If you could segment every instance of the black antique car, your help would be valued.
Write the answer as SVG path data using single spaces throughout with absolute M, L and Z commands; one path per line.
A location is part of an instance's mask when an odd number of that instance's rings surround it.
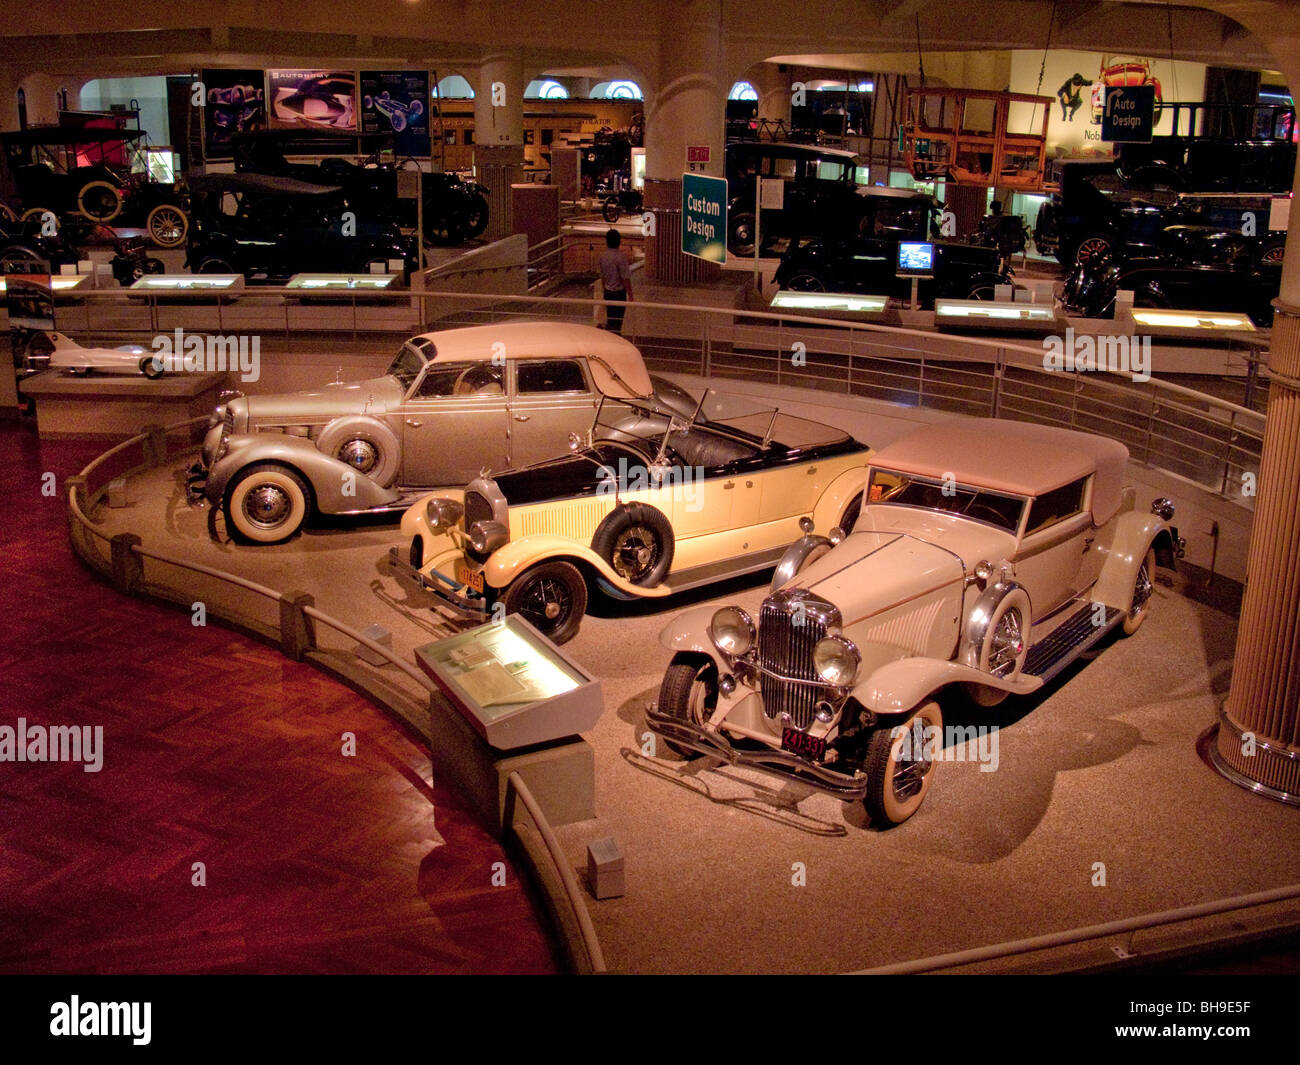
M 189 233 L 186 265 L 195 273 L 242 273 L 248 281 L 280 282 L 299 272 L 369 273 L 371 264 L 402 260 L 405 275 L 418 266 L 413 238 L 404 237 L 395 225 L 345 220 L 349 207 L 338 187 L 314 185 L 291 178 L 275 178 L 257 174 L 215 174 L 192 178 L 193 218 Z
M 40 223 L 36 221 L 24 222 L 0 216 L 0 272 L 4 263 L 26 263 L 45 262 L 50 264 L 53 272 L 58 273 L 63 265 L 73 264 L 85 258 L 85 254 L 68 241 L 61 233 L 51 236 L 42 236 Z
M 897 277 L 898 242 L 930 240 L 937 208 L 930 195 L 912 190 L 871 187 L 861 189 L 857 196 L 859 219 L 856 231 L 848 234 L 804 236 L 792 239 L 774 275 L 778 286 L 784 290 L 884 295 L 900 298 L 910 297 L 911 279 Z M 934 277 L 918 283 L 918 297 L 923 307 L 932 307 L 934 298 L 993 299 L 995 286 L 1010 283 L 1010 274 L 999 265 L 999 249 L 947 241 L 934 241 Z
M 1132 177 L 1124 175 L 1114 161 L 1070 161 L 1060 165 L 1059 191 L 1040 207 L 1034 230 L 1035 245 L 1042 254 L 1053 254 L 1064 265 L 1071 266 L 1101 252 L 1119 252 L 1129 258 L 1160 255 L 1163 231 L 1175 225 L 1197 225 L 1253 233 L 1259 258 L 1280 260 L 1285 233 L 1268 231 L 1271 195 L 1267 193 L 1186 192 L 1173 172 L 1149 168 Z
M 1134 307 L 1244 313 L 1259 327 L 1271 327 L 1273 313 L 1271 301 L 1278 296 L 1282 266 L 1276 262 L 1260 262 L 1250 256 L 1218 262 L 1198 262 L 1187 260 L 1124 259 L 1104 252 L 1074 266 L 1062 288 L 1061 303 L 1067 313 L 1089 318 L 1114 318 L 1117 293 L 1122 289 L 1134 291 Z
M 848 151 L 786 141 L 752 141 L 727 144 L 725 154 L 729 198 L 727 248 L 735 256 L 754 255 L 756 178 L 781 178 L 784 184 L 781 208 L 763 208 L 758 227 L 762 255 L 776 250 L 778 242 L 797 236 L 838 234 L 859 229 L 863 204 L 857 195 L 861 191 L 879 191 L 856 184 L 857 155 Z
M 144 136 L 141 131 L 67 126 L 50 126 L 0 134 L 6 171 L 5 193 L 13 213 L 24 220 L 40 219 L 47 211 L 75 233 L 101 223 L 142 228 L 158 247 L 177 247 L 184 243 L 188 227 L 188 195 L 184 184 L 155 181 L 146 173 L 134 173 L 125 161 L 128 147 Z
M 231 140 L 236 172 L 286 177 L 317 185 L 337 186 L 360 219 L 377 223 L 391 223 L 412 231 L 416 228 L 419 208 L 415 198 L 399 197 L 397 166 L 380 161 L 394 140 L 390 134 L 369 134 L 359 137 L 276 131 L 260 131 L 235 135 Z M 487 188 L 453 174 L 425 173 L 421 179 L 424 237 L 433 243 L 452 244 L 479 237 L 488 225 Z M 320 163 L 290 162 L 286 153 L 298 148 L 318 154 L 355 151 L 359 142 L 370 155 L 359 165 L 339 156 L 326 154 Z

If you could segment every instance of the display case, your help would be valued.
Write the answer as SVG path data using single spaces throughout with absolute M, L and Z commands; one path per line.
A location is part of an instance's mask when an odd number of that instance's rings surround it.
M 599 681 L 571 660 L 521 616 L 514 614 L 415 649 L 417 663 L 435 682 L 489 745 L 499 750 L 510 750 L 576 735 L 595 726 L 604 708 Z

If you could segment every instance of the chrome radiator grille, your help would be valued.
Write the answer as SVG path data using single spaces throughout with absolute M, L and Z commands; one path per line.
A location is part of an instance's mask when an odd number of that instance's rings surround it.
M 477 521 L 494 519 L 493 510 L 490 501 L 477 492 L 466 492 L 464 499 L 464 525 L 467 530 Z
M 759 662 L 763 668 L 797 680 L 817 681 L 813 662 L 813 649 L 831 624 L 838 624 L 840 614 L 832 605 L 804 590 L 795 589 L 776 593 L 765 600 L 760 611 L 758 641 Z M 806 730 L 813 722 L 815 706 L 822 690 L 814 684 L 793 684 L 763 672 L 760 682 L 765 714 L 772 719 L 788 714 L 790 727 Z

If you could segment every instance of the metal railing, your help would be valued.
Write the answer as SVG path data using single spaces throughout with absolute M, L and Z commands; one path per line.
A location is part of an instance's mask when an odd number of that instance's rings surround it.
M 624 335 L 638 344 L 651 370 L 821 390 L 908 407 L 1044 423 L 1105 434 L 1127 445 L 1134 460 L 1186 479 L 1248 508 L 1252 500 L 1240 491 L 1243 475 L 1257 473 L 1264 429 L 1263 414 L 1164 380 L 1138 381 L 1129 374 L 1104 371 L 1073 373 L 1044 369 L 1042 345 L 763 311 L 639 301 L 627 305 Z M 86 293 L 84 329 L 131 338 L 169 331 L 175 322 L 195 331 L 260 332 L 264 353 L 275 340 L 278 349 L 315 351 L 338 342 L 340 329 L 322 330 L 319 305 L 299 315 L 300 292 L 261 287 L 205 304 L 171 305 L 155 296 L 127 301 L 122 293 Z M 354 291 L 338 298 L 343 325 L 357 339 L 408 334 L 415 318 L 428 320 L 431 328 L 493 323 L 522 316 L 588 323 L 604 301 L 571 297 L 441 292 L 374 294 Z M 563 249 L 563 243 L 539 252 L 539 262 Z M 73 308 L 59 308 L 65 330 Z
M 320 624 L 358 643 L 412 680 L 426 699 L 441 693 L 436 684 L 415 666 L 354 627 L 316 608 L 310 594 L 280 591 L 229 572 L 143 547 L 139 538 L 131 533 L 106 534 L 88 515 L 115 477 L 127 476 L 168 462 L 170 437 L 184 434 L 182 453 L 193 448 L 192 431 L 207 421 L 206 415 L 162 427 L 152 426 L 96 457 L 66 483 L 70 540 L 77 555 L 125 594 L 150 594 L 143 567 L 146 560 L 215 579 L 277 606 L 278 622 L 258 624 L 228 611 L 222 618 L 261 634 L 277 637 L 283 653 L 299 661 L 319 650 L 314 625 Z M 546 891 L 546 901 L 576 972 L 599 973 L 606 971 L 603 955 L 581 888 L 541 808 L 516 772 L 509 775 L 504 829 L 518 839 L 524 854 L 536 867 L 534 875 L 542 884 L 557 883 L 558 891 Z M 113 460 L 131 457 L 134 448 L 143 449 L 139 461 L 106 476 Z M 392 710 L 384 684 L 369 688 L 372 698 Z M 334 672 L 324 655 L 310 658 L 316 665 Z M 543 872 L 547 862 L 555 868 L 553 878 Z M 179 603 L 179 596 L 159 595 Z

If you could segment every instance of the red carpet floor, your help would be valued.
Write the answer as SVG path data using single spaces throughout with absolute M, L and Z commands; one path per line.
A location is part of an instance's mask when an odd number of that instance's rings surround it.
M 80 469 L 104 445 L 39 444 L 32 429 L 8 423 L 0 427 L 0 614 L 3 633 L 0 726 L 28 724 L 103 726 L 103 770 L 88 774 L 80 764 L 0 762 L 0 973 L 234 972 L 489 973 L 555 971 L 558 963 L 538 910 L 497 843 L 432 776 L 427 753 L 377 707 L 308 665 L 289 662 L 275 649 L 212 624 L 195 628 L 188 614 L 120 596 L 78 563 L 67 542 L 62 479 Z M 40 492 L 44 472 L 55 473 L 60 490 L 53 498 Z M 345 732 L 356 734 L 356 757 L 341 754 Z M 506 886 L 493 886 L 494 863 L 505 863 Z M 206 886 L 195 886 L 195 863 L 202 863 Z

